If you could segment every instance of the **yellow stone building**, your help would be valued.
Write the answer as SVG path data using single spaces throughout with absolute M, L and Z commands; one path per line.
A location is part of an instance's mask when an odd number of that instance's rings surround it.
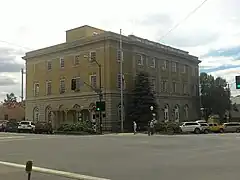
M 51 120 L 56 129 L 62 124 L 77 122 L 79 120 L 90 120 L 94 121 L 96 117 L 94 109 L 95 103 L 98 99 L 98 95 L 90 87 L 99 87 L 99 66 L 93 61 L 96 60 L 101 65 L 102 69 L 101 75 L 103 95 L 103 99 L 106 103 L 106 110 L 103 114 L 103 130 L 115 130 L 119 128 L 120 114 L 120 83 L 119 34 L 99 29 L 87 25 L 66 31 L 66 42 L 64 43 L 26 53 L 23 58 L 26 62 L 26 119 L 35 121 L 42 120 Z M 149 73 L 152 87 L 155 91 L 159 107 L 160 120 L 170 120 L 179 121 L 197 119 L 199 109 L 198 86 L 199 76 L 198 78 L 199 69 L 198 65 L 200 62 L 197 57 L 191 55 L 187 52 L 131 35 L 127 36 L 122 36 L 123 44 L 123 62 L 124 82 L 125 88 L 123 92 L 127 94 L 129 90 L 133 87 L 135 77 L 138 72 L 145 71 Z M 71 88 L 72 79 L 75 79 L 77 89 L 73 91 Z

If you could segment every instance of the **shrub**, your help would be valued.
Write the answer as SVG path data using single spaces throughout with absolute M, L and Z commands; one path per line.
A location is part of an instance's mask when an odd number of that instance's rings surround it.
M 161 123 L 157 123 L 155 127 L 156 132 L 161 133 L 172 134 L 176 133 L 180 133 L 181 131 L 180 126 L 179 128 L 179 123 L 171 122 L 159 122 Z
M 85 122 L 79 122 L 72 124 L 64 124 L 59 127 L 61 128 L 58 128 L 58 131 L 69 132 L 84 132 L 91 133 L 91 134 L 95 133 L 92 127 L 92 123 L 91 122 L 87 122 L 83 121 Z

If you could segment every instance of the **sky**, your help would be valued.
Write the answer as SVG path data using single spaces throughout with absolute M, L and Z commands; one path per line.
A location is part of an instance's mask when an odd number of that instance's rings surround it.
M 60 43 L 65 42 L 65 31 L 77 27 L 84 25 L 88 25 L 111 31 L 118 33 L 121 27 L 124 35 L 128 35 L 133 34 L 137 36 L 185 50 L 199 57 L 201 61 L 200 68 L 200 72 L 206 72 L 215 76 L 219 76 L 225 78 L 229 83 L 234 96 L 240 94 L 240 91 L 235 89 L 234 79 L 236 75 L 240 75 L 240 13 L 239 9 L 240 5 L 240 0 L 209 0 L 186 20 L 184 20 L 188 14 L 201 4 L 205 0 L 147 0 L 149 1 L 123 0 L 119 1 L 113 0 L 94 0 L 90 1 L 70 0 L 20 0 L 10 0 L 1 2 L 0 21 L 1 19 L 0 38 L 0 101 L 3 100 L 7 93 L 14 92 L 17 97 L 20 97 L 21 91 L 21 78 L 20 69 L 24 66 L 24 62 L 21 58 L 26 52 L 37 49 Z M 180 23 L 181 24 L 170 33 L 167 32 Z

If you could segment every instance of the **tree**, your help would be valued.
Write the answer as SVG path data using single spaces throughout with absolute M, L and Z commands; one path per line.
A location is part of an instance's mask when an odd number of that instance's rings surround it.
M 6 98 L 4 100 L 4 104 L 7 105 L 11 105 L 17 103 L 17 98 L 14 93 L 9 93 L 11 94 L 6 94 Z
M 155 99 L 154 93 L 151 87 L 151 85 L 149 81 L 149 77 L 147 73 L 141 72 L 136 76 L 135 85 L 135 86 L 131 94 L 131 96 L 128 102 L 127 112 L 128 116 L 128 124 L 130 124 L 131 125 L 133 121 L 137 121 L 135 122 L 142 128 L 148 125 L 148 121 L 152 119 L 152 113 L 150 109 L 150 105 L 154 107 L 154 112 L 157 116 L 157 112 L 158 106 Z
M 205 116 L 206 120 L 211 114 L 218 114 L 222 120 L 226 112 L 230 110 L 232 106 L 231 104 L 230 95 L 230 90 L 225 79 L 218 77 L 216 79 L 212 76 L 207 74 L 208 73 L 201 73 L 200 76 L 201 96 L 201 102 L 202 106 L 205 110 Z

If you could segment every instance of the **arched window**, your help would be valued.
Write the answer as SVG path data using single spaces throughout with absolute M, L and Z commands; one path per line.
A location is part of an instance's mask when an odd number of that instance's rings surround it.
M 167 122 L 169 121 L 169 107 L 170 106 L 166 105 L 164 107 L 164 121 Z
M 35 107 L 33 110 L 33 122 L 38 122 L 39 120 L 39 111 L 38 107 Z
M 179 106 L 177 105 L 176 104 L 174 111 L 175 122 L 179 122 L 180 116 L 179 110 Z
M 52 114 L 51 107 L 49 106 L 47 106 L 45 110 L 45 119 L 47 122 L 52 121 Z

